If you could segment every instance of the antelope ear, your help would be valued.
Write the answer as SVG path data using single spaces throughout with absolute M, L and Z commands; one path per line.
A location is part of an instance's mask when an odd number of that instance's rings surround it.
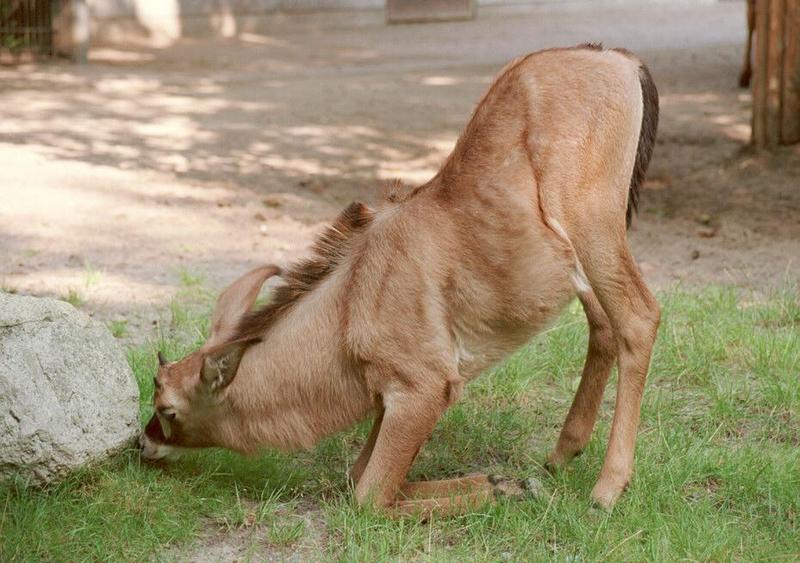
M 203 364 L 201 371 L 201 381 L 214 392 L 224 388 L 232 381 L 237 371 L 246 347 L 242 342 L 223 347 L 216 351 L 211 352 L 204 357 Z
M 268 265 L 252 270 L 245 274 L 234 282 L 220 294 L 213 314 L 210 335 L 206 345 L 213 346 L 230 340 L 233 336 L 236 327 L 241 319 L 252 307 L 265 281 L 272 276 L 280 274 L 280 267 L 273 265 Z

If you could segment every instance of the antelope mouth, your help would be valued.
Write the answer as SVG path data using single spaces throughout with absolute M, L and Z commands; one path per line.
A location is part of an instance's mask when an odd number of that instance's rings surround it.
M 143 460 L 147 462 L 153 463 L 161 461 L 171 461 L 180 457 L 180 448 L 173 446 L 153 441 L 146 433 L 142 433 L 139 438 L 139 445 L 141 449 L 140 455 Z
M 154 415 L 149 422 L 144 430 L 139 437 L 139 445 L 141 449 L 141 454 L 142 459 L 148 462 L 155 462 L 163 460 L 174 460 L 180 456 L 180 448 L 166 443 L 167 439 L 164 434 L 161 424 L 157 416 Z

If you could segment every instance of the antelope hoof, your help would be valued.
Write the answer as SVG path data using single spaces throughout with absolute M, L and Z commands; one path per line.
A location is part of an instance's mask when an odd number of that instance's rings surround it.
M 547 458 L 544 464 L 544 468 L 550 473 L 553 474 L 564 467 L 569 461 L 565 455 L 557 450 L 551 453 Z
M 565 462 L 561 461 L 555 461 L 552 457 L 544 462 L 543 466 L 546 471 L 552 475 L 554 475 L 565 466 Z
M 556 451 L 552 452 L 544 464 L 544 467 L 549 473 L 554 474 L 558 471 L 563 469 L 575 458 L 582 454 L 582 449 L 578 449 L 573 453 L 567 454 Z
M 499 499 L 503 497 L 516 499 L 527 498 L 538 498 L 542 493 L 544 487 L 540 481 L 533 477 L 519 480 L 513 479 L 508 479 L 495 475 L 490 475 L 486 478 L 492 486 L 492 490 L 495 497 Z
M 611 510 L 621 495 L 627 488 L 627 483 L 617 484 L 600 480 L 597 482 L 592 491 L 591 496 L 593 503 L 597 506 L 606 510 Z

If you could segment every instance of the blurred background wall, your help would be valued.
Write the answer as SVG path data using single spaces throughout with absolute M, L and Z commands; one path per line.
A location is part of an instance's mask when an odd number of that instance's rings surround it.
M 258 32 L 280 24 L 280 14 L 288 14 L 328 12 L 349 12 L 349 17 L 382 18 L 386 0 L 67 0 L 71 4 L 80 5 L 88 12 L 93 43 L 109 43 L 144 42 L 152 46 L 165 46 L 181 36 L 204 36 L 211 35 L 230 37 L 242 32 Z M 659 2 L 674 3 L 674 0 L 578 0 L 474 0 L 477 8 L 484 7 L 491 8 L 513 7 L 528 4 L 573 4 L 578 8 L 603 2 L 613 4 Z M 717 0 L 694 0 L 693 4 L 711 3 Z M 352 14 L 362 12 L 360 16 Z

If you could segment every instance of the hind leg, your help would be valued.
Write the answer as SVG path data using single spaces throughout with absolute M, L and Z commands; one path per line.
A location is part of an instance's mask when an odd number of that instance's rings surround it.
M 616 334 L 619 375 L 614 417 L 603 467 L 592 493 L 592 499 L 605 508 L 612 506 L 628 484 L 633 471 L 635 443 L 639 422 L 641 402 L 652 351 L 660 318 L 659 306 L 645 284 L 629 250 L 621 217 L 614 215 L 596 217 L 579 225 L 572 234 L 573 243 L 591 285 Z
M 354 485 L 357 485 L 368 463 L 376 442 L 381 426 L 384 415 L 384 408 L 382 404 L 376 406 L 376 417 L 366 443 L 365 443 L 359 456 L 349 472 L 349 476 Z
M 547 467 L 553 469 L 564 465 L 581 452 L 588 442 L 592 433 L 609 375 L 617 356 L 617 343 L 614 331 L 606 314 L 594 293 L 590 290 L 578 294 L 586 315 L 590 329 L 588 350 L 579 386 L 561 432 L 555 449 L 548 458 Z

